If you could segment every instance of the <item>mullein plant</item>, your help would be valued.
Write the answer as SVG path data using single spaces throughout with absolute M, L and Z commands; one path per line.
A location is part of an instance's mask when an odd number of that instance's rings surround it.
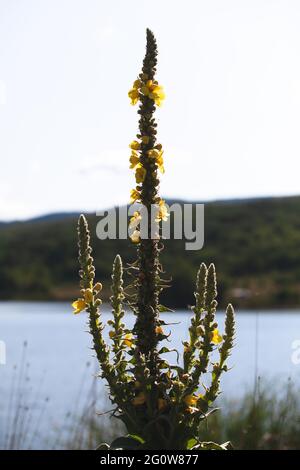
M 182 358 L 174 365 L 169 363 L 166 358 L 171 351 L 166 345 L 170 335 L 165 331 L 167 325 L 160 317 L 160 313 L 169 310 L 160 303 L 160 293 L 169 283 L 161 277 L 163 271 L 159 259 L 162 243 L 160 234 L 151 237 L 151 208 L 155 205 L 156 211 L 155 219 L 159 226 L 169 216 L 166 204 L 159 196 L 159 174 L 164 172 L 163 152 L 161 144 L 157 142 L 157 125 L 154 118 L 155 106 L 160 106 L 164 98 L 163 89 L 156 80 L 157 48 L 155 37 L 151 31 L 147 29 L 147 45 L 142 70 L 128 94 L 132 105 L 139 103 L 139 130 L 135 140 L 131 142 L 130 166 L 135 172 L 136 186 L 131 192 L 131 203 L 145 207 L 148 220 L 148 233 L 143 237 L 141 227 L 142 211 L 136 210 L 129 224 L 132 230 L 131 239 L 137 249 L 137 260 L 125 269 L 132 277 L 131 284 L 125 288 L 123 284 L 123 267 L 121 257 L 117 255 L 113 264 L 111 294 L 112 316 L 109 322 L 108 342 L 104 340 L 100 309 L 102 284 L 96 282 L 88 224 L 84 216 L 80 216 L 78 224 L 81 297 L 73 303 L 74 313 L 87 311 L 94 349 L 101 368 L 101 376 L 107 381 L 111 400 L 114 406 L 113 415 L 125 424 L 128 434 L 115 440 L 110 447 L 106 444 L 100 445 L 100 449 L 227 449 L 228 443 L 220 445 L 210 442 L 201 442 L 201 425 L 214 410 L 213 403 L 220 392 L 219 388 L 221 374 L 227 370 L 226 361 L 232 350 L 235 330 L 233 306 L 227 305 L 224 335 L 220 334 L 216 320 L 217 296 L 216 274 L 214 265 L 207 266 L 202 263 L 197 274 L 195 289 L 195 304 L 192 308 L 192 315 L 187 339 L 183 344 Z M 125 306 L 135 314 L 135 324 L 132 331 L 128 330 L 123 322 Z M 204 375 L 210 377 L 209 384 L 204 385 Z M 211 362 L 212 352 L 217 358 L 215 362 Z

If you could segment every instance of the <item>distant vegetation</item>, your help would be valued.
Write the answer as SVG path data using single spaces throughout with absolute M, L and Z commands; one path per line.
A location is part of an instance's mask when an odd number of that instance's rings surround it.
M 167 305 L 184 307 L 193 302 L 193 285 L 197 269 L 201 261 L 207 263 L 214 262 L 219 274 L 219 298 L 223 306 L 230 298 L 238 306 L 248 308 L 291 307 L 300 306 L 300 197 L 286 197 L 209 203 L 205 205 L 205 247 L 199 251 L 185 251 L 183 240 L 165 240 L 167 250 L 161 254 L 166 273 L 172 272 L 173 276 L 172 288 L 164 292 L 164 301 Z M 77 245 L 76 234 L 77 214 L 59 214 L 24 222 L 0 224 L 0 299 L 12 299 L 69 300 L 77 295 Z M 102 280 L 106 290 L 106 297 L 109 297 L 110 274 L 111 266 L 116 253 L 120 253 L 125 263 L 134 261 L 134 249 L 131 242 L 126 240 L 98 240 L 95 235 L 95 227 L 98 219 L 90 214 L 89 219 L 96 257 L 97 278 Z

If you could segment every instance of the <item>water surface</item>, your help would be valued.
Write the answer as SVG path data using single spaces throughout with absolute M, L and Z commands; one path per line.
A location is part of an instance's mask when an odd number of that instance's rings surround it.
M 43 434 L 46 422 L 48 429 L 59 429 L 65 424 L 67 413 L 78 413 L 85 405 L 94 374 L 98 370 L 91 348 L 91 339 L 86 330 L 86 314 L 72 315 L 70 305 L 66 303 L 42 302 L 0 302 L 0 339 L 6 343 L 7 364 L 0 366 L 1 379 L 0 384 L 1 397 L 0 426 L 5 427 L 10 415 L 14 415 L 15 408 L 19 406 L 16 389 L 24 388 L 23 402 L 34 404 L 36 408 L 36 415 L 30 420 L 38 422 L 38 413 L 43 413 L 43 417 L 36 428 L 38 437 Z M 275 383 L 287 381 L 289 377 L 296 382 L 300 379 L 300 365 L 293 364 L 291 357 L 293 352 L 292 345 L 293 341 L 300 338 L 300 311 L 243 311 L 236 314 L 237 326 L 236 345 L 229 362 L 232 370 L 223 376 L 222 385 L 223 397 L 232 399 L 240 396 L 250 387 L 254 386 L 255 377 L 259 376 L 268 378 Z M 178 324 L 166 327 L 166 331 L 172 328 L 172 341 L 169 347 L 182 350 L 182 341 L 186 338 L 190 315 L 187 310 L 163 315 L 165 321 Z M 107 392 L 100 379 L 97 394 L 99 406 L 105 407 L 104 400 Z M 111 316 L 108 309 L 103 307 L 103 323 Z M 126 320 L 129 327 L 133 326 L 134 317 L 129 313 Z M 224 313 L 219 313 L 220 330 L 223 330 Z M 169 354 L 169 359 L 175 363 L 176 355 Z M 19 377 L 23 367 L 23 379 Z M 23 347 L 26 340 L 27 346 Z

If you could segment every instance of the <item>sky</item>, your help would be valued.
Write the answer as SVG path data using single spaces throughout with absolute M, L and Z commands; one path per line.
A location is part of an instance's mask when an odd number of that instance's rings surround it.
M 220 199 L 299 194 L 300 152 L 300 1 L 292 0 L 146 0 L 0 0 L 0 220 L 24 219 L 51 212 L 72 211 L 93 211 L 128 202 L 130 189 L 134 186 L 134 174 L 129 168 L 129 144 L 136 136 L 138 118 L 135 107 L 130 106 L 127 93 L 140 70 L 145 48 L 145 30 L 148 26 L 156 35 L 159 51 L 157 79 L 165 88 L 166 98 L 164 105 L 158 109 L 159 140 L 164 146 L 166 172 L 161 181 L 161 193 L 165 197 L 202 201 Z

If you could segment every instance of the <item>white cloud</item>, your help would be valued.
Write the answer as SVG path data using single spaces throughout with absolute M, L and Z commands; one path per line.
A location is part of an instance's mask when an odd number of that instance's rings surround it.
M 165 150 L 166 173 L 162 176 L 161 187 L 163 196 L 202 200 L 221 198 L 299 193 L 300 145 L 298 134 L 300 123 L 300 2 L 283 0 L 242 2 L 235 0 L 209 2 L 202 0 L 191 0 L 185 9 L 181 0 L 153 0 L 150 9 L 148 0 L 133 0 L 129 9 L 126 1 L 102 2 L 90 0 L 88 9 L 80 2 L 40 2 L 38 9 L 34 0 L 29 0 L 15 9 L 8 9 L 5 21 L 0 29 L 0 43 L 7 46 L 0 51 L 0 61 L 5 80 L 0 81 L 0 103 L 7 103 L 6 83 L 9 88 L 9 106 L 0 114 L 1 196 L 2 200 L 0 217 L 17 217 L 56 210 L 90 209 L 125 203 L 134 184 L 134 173 L 129 170 L 129 143 L 137 133 L 138 115 L 128 102 L 127 89 L 139 72 L 145 48 L 145 26 L 151 27 L 157 36 L 159 49 L 158 80 L 165 86 L 167 97 L 165 104 L 157 114 L 159 122 L 158 137 Z M 133 22 L 133 14 L 140 19 Z M 3 182 L 8 188 L 4 193 Z

